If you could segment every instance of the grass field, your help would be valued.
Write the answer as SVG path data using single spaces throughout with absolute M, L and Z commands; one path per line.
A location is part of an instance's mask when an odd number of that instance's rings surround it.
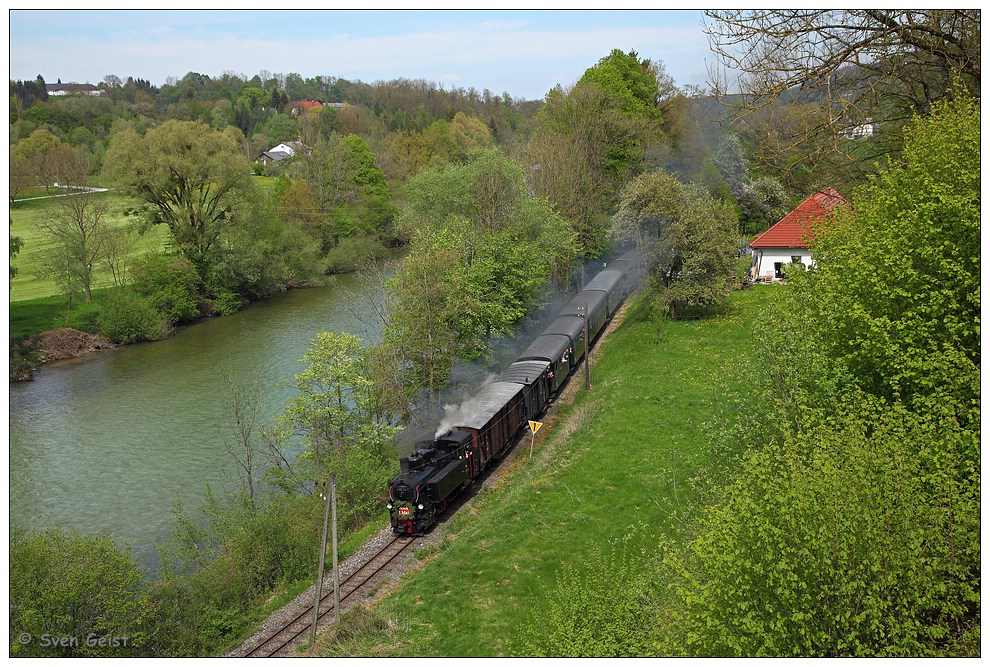
M 18 272 L 12 281 L 9 296 L 11 302 L 30 300 L 59 295 L 59 290 L 53 278 L 43 275 L 42 266 L 50 246 L 38 225 L 39 218 L 56 203 L 56 199 L 40 199 L 20 200 L 10 205 L 10 235 L 21 237 L 23 244 L 20 252 L 12 261 Z M 110 201 L 109 223 L 118 228 L 132 223 L 133 219 L 124 216 L 124 210 L 135 205 L 134 199 L 110 192 L 96 194 Z M 163 248 L 169 233 L 163 226 L 156 226 L 139 238 L 133 250 L 132 257 Z M 109 287 L 112 283 L 109 273 L 98 268 L 94 276 L 93 287 Z M 33 196 L 38 193 L 26 193 L 25 197 Z
M 592 568 L 596 551 L 607 553 L 617 541 L 632 535 L 632 547 L 652 549 L 660 536 L 677 541 L 697 504 L 692 479 L 716 457 L 709 444 L 713 425 L 744 410 L 754 351 L 752 332 L 754 314 L 773 300 L 778 288 L 763 287 L 731 294 L 728 311 L 710 319 L 655 324 L 645 316 L 643 307 L 632 306 L 621 326 L 599 347 L 591 391 L 577 390 L 571 405 L 562 405 L 540 433 L 545 436 L 531 462 L 521 457 L 509 484 L 483 491 L 453 520 L 445 541 L 427 566 L 413 574 L 371 613 L 359 612 L 349 626 L 346 616 L 339 638 L 324 637 L 317 654 L 343 656 L 509 656 L 523 653 L 522 639 L 531 628 L 538 628 L 564 567 Z

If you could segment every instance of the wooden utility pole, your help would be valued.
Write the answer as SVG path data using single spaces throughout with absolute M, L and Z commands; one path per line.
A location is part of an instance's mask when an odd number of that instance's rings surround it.
M 590 368 L 589 359 L 591 348 L 591 343 L 589 335 L 589 314 L 588 303 L 586 300 L 584 308 L 585 340 L 585 346 L 586 344 L 584 365 L 585 369 L 585 388 L 590 390 Z
M 329 475 L 325 498 L 325 504 L 320 547 L 320 552 L 316 586 L 314 597 L 313 614 L 311 629 L 310 646 L 315 645 L 316 635 L 319 616 L 319 605 L 322 595 L 322 589 L 326 550 L 328 522 L 332 505 L 334 518 L 333 527 L 333 558 L 335 593 L 335 620 L 339 620 L 339 593 L 337 581 L 337 561 L 335 487 L 335 473 L 331 471 Z
M 334 616 L 335 623 L 339 623 L 340 619 L 340 581 L 338 563 L 338 543 L 337 520 L 337 510 L 336 493 L 335 472 L 330 472 L 330 484 L 332 523 L 332 565 L 334 581 L 334 595 L 335 599 Z

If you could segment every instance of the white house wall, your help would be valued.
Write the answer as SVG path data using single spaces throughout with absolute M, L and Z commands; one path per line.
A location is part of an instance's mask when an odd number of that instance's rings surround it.
M 767 271 L 771 272 L 771 276 L 777 279 L 775 275 L 775 264 L 780 263 L 786 265 L 792 263 L 792 258 L 796 256 L 800 257 L 800 262 L 806 267 L 814 266 L 810 250 L 805 248 L 764 248 L 753 250 L 753 261 L 752 266 L 754 278 L 765 278 Z

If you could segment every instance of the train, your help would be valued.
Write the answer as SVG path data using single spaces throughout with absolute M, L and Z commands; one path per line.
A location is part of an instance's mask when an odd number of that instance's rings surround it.
M 400 458 L 400 472 L 389 481 L 387 506 L 393 532 L 397 535 L 423 535 L 451 503 L 485 471 L 498 464 L 511 447 L 520 431 L 547 410 L 631 291 L 642 268 L 641 254 L 636 250 L 631 250 L 605 265 L 563 309 L 548 327 L 504 371 L 482 387 L 443 422 L 434 437 L 416 442 L 411 454 Z

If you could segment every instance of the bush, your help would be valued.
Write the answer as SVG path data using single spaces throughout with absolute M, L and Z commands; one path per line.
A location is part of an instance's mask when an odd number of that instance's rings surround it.
M 708 512 L 686 554 L 668 553 L 663 570 L 672 572 L 665 653 L 710 656 L 921 656 L 965 654 L 979 632 L 980 568 L 980 493 L 971 456 L 976 435 L 940 418 L 926 418 L 858 395 L 836 414 L 806 420 L 805 429 L 780 445 L 772 445 L 748 457 L 737 480 L 726 489 L 723 501 Z
M 133 269 L 134 289 L 148 300 L 170 325 L 195 319 L 199 316 L 197 290 L 200 279 L 194 267 L 183 257 L 161 253 L 151 253 L 137 260 Z
M 600 553 L 577 569 L 567 564 L 558 576 L 556 589 L 547 595 L 548 609 L 537 610 L 538 617 L 526 627 L 531 628 L 523 642 L 524 655 L 555 657 L 607 657 L 646 656 L 651 653 L 653 615 L 648 596 L 651 559 L 631 552 L 627 546 L 620 546 L 607 554 Z
M 113 343 L 126 344 L 146 340 L 158 340 L 167 336 L 167 325 L 163 317 L 147 299 L 127 289 L 119 289 L 110 293 L 103 300 L 97 322 L 97 326 L 101 334 Z
M 232 314 L 238 311 L 245 303 L 244 299 L 239 295 L 228 290 L 223 290 L 212 301 L 212 308 L 214 312 L 224 316 Z
M 108 533 L 91 536 L 50 529 L 39 533 L 25 534 L 14 530 L 10 544 L 10 655 L 15 656 L 58 657 L 81 656 L 138 656 L 145 641 L 142 630 L 144 620 L 141 599 L 143 575 L 130 552 L 117 549 Z M 52 641 L 64 638 L 64 642 Z

